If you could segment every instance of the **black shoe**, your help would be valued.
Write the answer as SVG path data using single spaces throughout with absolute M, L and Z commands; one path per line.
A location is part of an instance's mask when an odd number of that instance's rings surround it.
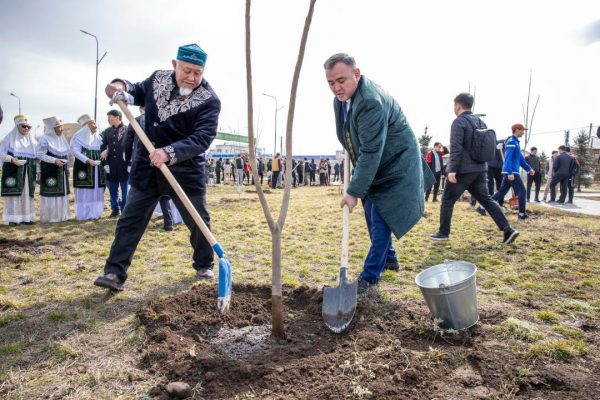
M 537 203 L 538 203 L 542 202 L 538 199 L 535 199 L 536 204 Z
M 439 232 L 437 232 L 435 233 L 430 235 L 430 239 L 438 241 L 445 241 L 449 240 L 449 236 L 447 235 L 445 235 Z
M 519 220 L 523 220 L 528 219 L 530 218 L 528 214 L 519 214 L 518 217 Z
M 162 228 L 166 231 L 173 231 L 174 229 L 174 227 L 172 226 L 165 226 Z
M 115 273 L 109 273 L 104 275 L 100 276 L 94 281 L 94 285 L 101 287 L 106 288 L 117 291 L 124 291 L 124 286 L 123 288 L 124 283 Z
M 510 227 L 509 227 L 504 230 L 504 232 L 502 244 L 512 244 L 519 234 L 519 232 Z
M 438 202 L 437 198 L 433 198 L 432 202 Z
M 9 226 L 14 227 L 18 225 L 18 223 L 13 222 L 9 222 Z
M 118 210 L 113 210 L 109 217 L 110 218 L 114 218 L 119 217 L 120 214 Z
M 394 261 L 392 262 L 386 262 L 384 269 L 386 270 L 397 271 L 400 269 L 398 261 Z
M 481 206 L 480 206 L 476 208 L 476 210 L 480 215 L 485 216 L 486 214 L 486 209 Z
M 371 283 L 361 278 L 358 278 L 357 285 L 357 294 L 362 295 L 360 294 L 365 294 L 371 287 L 378 286 L 378 283 Z
M 34 225 L 34 222 L 32 221 L 25 221 L 27 222 L 22 222 L 22 224 L 29 225 Z

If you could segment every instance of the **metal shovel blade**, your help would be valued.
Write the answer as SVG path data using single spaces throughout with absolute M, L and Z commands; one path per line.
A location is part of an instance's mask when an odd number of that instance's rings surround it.
M 340 272 L 340 282 L 338 287 L 324 287 L 323 298 L 322 316 L 326 326 L 335 333 L 339 333 L 346 329 L 350 324 L 356 311 L 357 301 L 357 291 L 358 285 L 357 281 L 348 283 L 344 272 Z

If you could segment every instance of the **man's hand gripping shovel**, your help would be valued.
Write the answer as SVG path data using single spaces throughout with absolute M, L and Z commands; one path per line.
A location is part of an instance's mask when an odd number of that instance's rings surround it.
M 350 324 L 354 316 L 357 304 L 357 292 L 358 286 L 357 281 L 352 282 L 348 282 L 347 278 L 348 260 L 349 232 L 349 209 L 346 204 L 343 209 L 343 229 L 342 242 L 341 265 L 339 275 L 339 285 L 336 287 L 325 287 L 323 294 L 322 316 L 327 327 L 335 333 L 339 333 L 345 330 Z M 350 162 L 348 153 L 346 150 L 344 166 L 344 193 L 346 192 L 350 178 Z
M 218 307 L 221 313 L 226 313 L 229 309 L 231 296 L 232 276 L 231 265 L 224 255 L 224 251 L 210 231 L 171 172 L 165 164 L 161 164 L 160 170 L 168 181 L 199 228 L 212 247 L 219 258 L 218 299 Z M 149 153 L 155 149 L 143 130 L 131 113 L 123 100 L 115 100 L 133 127 L 140 140 L 146 148 Z

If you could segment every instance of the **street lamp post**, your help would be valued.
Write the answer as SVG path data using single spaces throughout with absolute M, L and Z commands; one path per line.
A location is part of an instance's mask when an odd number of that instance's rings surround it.
M 20 97 L 11 92 L 10 95 L 17 98 L 18 99 L 19 109 L 19 114 L 21 114 L 21 102 Z
M 282 109 L 285 106 L 278 108 L 278 105 L 276 97 L 272 95 L 265 93 L 260 93 L 263 95 L 272 98 L 275 102 L 275 118 L 274 127 L 275 125 L 274 134 L 274 147 L 273 156 L 275 156 L 276 152 L 277 132 L 277 115 L 278 111 Z
M 106 51 L 103 56 L 99 59 L 99 49 L 98 38 L 94 35 L 81 29 L 80 30 L 81 32 L 87 35 L 94 37 L 96 41 L 96 46 L 97 50 L 96 55 L 96 72 L 95 93 L 94 118 L 95 122 L 97 119 L 97 96 L 98 76 L 98 69 L 99 65 L 107 53 Z

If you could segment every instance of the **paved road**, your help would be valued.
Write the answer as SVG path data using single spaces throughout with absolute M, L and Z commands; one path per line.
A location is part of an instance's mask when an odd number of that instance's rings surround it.
M 569 212 L 578 213 L 596 216 L 600 216 L 600 192 L 594 191 L 582 191 L 581 193 L 575 192 L 574 200 L 573 204 L 565 204 L 564 206 L 560 206 L 555 203 L 530 203 L 566 211 Z

